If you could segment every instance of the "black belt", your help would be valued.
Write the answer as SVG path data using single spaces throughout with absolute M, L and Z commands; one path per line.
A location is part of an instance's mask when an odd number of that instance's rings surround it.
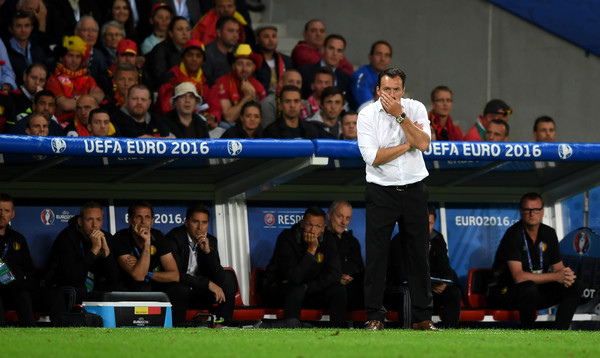
M 368 183 L 370 184 L 378 186 L 389 190 L 404 191 L 408 190 L 408 189 L 416 187 L 422 184 L 422 180 L 417 182 L 403 185 L 382 186 L 374 183 Z

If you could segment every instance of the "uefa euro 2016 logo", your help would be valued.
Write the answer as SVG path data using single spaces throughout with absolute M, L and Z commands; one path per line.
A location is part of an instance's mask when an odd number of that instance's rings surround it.
M 51 225 L 53 224 L 55 220 L 55 216 L 54 212 L 50 209 L 46 208 L 48 209 L 43 209 L 41 213 L 41 220 L 44 225 Z
M 66 148 L 66 144 L 64 140 L 59 138 L 53 138 L 51 142 L 51 146 L 54 153 L 58 154 L 64 152 L 64 151 Z
M 567 159 L 572 156 L 573 152 L 573 149 L 567 144 L 560 144 L 558 147 L 558 153 L 560 158 L 564 160 Z
M 274 224 L 275 222 L 275 218 L 273 214 L 269 213 L 267 213 L 264 218 L 265 224 L 269 225 L 270 226 Z
M 581 231 L 576 234 L 574 240 L 574 246 L 575 250 L 578 254 L 582 255 L 586 254 L 589 250 L 591 241 L 589 235 L 586 231 Z
M 233 140 L 229 140 L 231 141 L 228 141 L 227 149 L 228 147 L 228 152 L 231 156 L 235 156 L 239 155 L 242 151 L 242 146 L 241 142 Z

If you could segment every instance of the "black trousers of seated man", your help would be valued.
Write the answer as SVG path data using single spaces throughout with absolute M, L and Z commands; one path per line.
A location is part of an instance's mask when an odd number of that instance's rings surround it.
M 441 317 L 442 319 L 441 326 L 445 328 L 454 328 L 458 327 L 460 316 L 462 296 L 462 290 L 457 285 L 449 285 L 440 293 L 433 293 L 433 304 L 435 310 L 441 310 Z
M 330 311 L 330 323 L 332 327 L 345 327 L 347 308 L 347 298 L 346 287 L 337 283 L 319 292 L 307 292 L 307 287 L 303 284 L 295 284 L 287 282 L 266 288 L 263 292 L 263 297 L 266 305 L 272 307 L 284 307 L 284 319 L 293 318 L 300 320 L 301 310 L 303 308 L 323 309 L 327 307 Z
M 203 289 L 188 287 L 185 300 L 188 308 L 197 309 L 208 309 L 219 317 L 229 320 L 233 319 L 233 313 L 235 305 L 235 297 L 237 289 L 237 284 L 234 273 L 225 270 L 225 275 L 223 275 L 223 281 L 221 285 L 219 285 L 223 291 L 225 296 L 225 301 L 218 305 L 216 311 L 214 310 L 215 298 L 215 294 L 207 288 Z
M 185 326 L 187 303 L 187 292 L 189 289 L 185 286 L 177 282 L 162 283 L 152 282 L 146 282 L 137 281 L 126 284 L 129 291 L 136 292 L 164 292 L 169 298 L 171 305 L 172 319 L 174 327 Z
M 406 274 L 412 305 L 412 322 L 419 322 L 430 320 L 433 313 L 432 296 L 428 258 L 429 246 L 429 229 L 427 205 L 428 195 L 427 187 L 421 181 L 407 186 L 382 186 L 368 182 L 365 195 L 366 203 L 366 259 L 365 284 L 365 305 L 368 320 L 384 321 L 387 313 L 383 305 L 390 246 L 393 230 L 397 223 L 400 237 L 404 241 L 402 246 L 407 251 L 401 254 L 407 260 L 406 265 L 407 270 Z
M 19 321 L 17 325 L 24 327 L 32 327 L 37 326 L 34 319 L 33 308 L 32 291 L 25 289 L 7 287 L 0 284 L 0 327 L 5 326 L 6 324 L 4 314 L 4 309 L 15 309 Z
M 554 325 L 553 329 L 564 330 L 568 330 L 572 321 L 573 316 L 579 303 L 582 291 L 580 283 L 577 279 L 570 287 L 566 288 L 561 284 L 554 282 L 542 284 L 537 284 L 532 281 L 527 281 L 514 285 L 508 287 L 505 293 L 498 289 L 490 289 L 487 299 L 490 306 L 506 309 L 515 309 L 519 310 L 522 329 L 535 329 L 536 311 L 540 309 L 544 309 L 558 304 Z

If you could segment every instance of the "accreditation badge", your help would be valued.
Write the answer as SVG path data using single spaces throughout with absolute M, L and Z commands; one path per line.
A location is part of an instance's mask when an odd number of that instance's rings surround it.
M 4 261 L 0 259 L 0 283 L 4 285 L 6 285 L 15 280 L 15 278 L 13 274 L 8 266 Z

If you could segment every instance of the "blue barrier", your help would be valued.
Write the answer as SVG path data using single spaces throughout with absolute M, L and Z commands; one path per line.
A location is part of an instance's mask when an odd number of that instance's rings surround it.
M 334 158 L 362 158 L 356 141 L 318 139 L 314 140 L 286 140 L 264 139 L 251 140 L 201 139 L 194 140 L 178 139 L 155 139 L 82 137 L 78 138 L 66 137 L 46 137 L 0 134 L 0 153 L 17 153 L 24 154 L 121 157 L 127 156 L 148 157 L 193 157 L 216 158 L 286 158 L 318 156 Z M 600 161 L 600 144 L 582 143 L 536 143 L 514 142 L 457 142 L 433 141 L 428 150 L 423 153 L 426 160 L 513 161 Z

